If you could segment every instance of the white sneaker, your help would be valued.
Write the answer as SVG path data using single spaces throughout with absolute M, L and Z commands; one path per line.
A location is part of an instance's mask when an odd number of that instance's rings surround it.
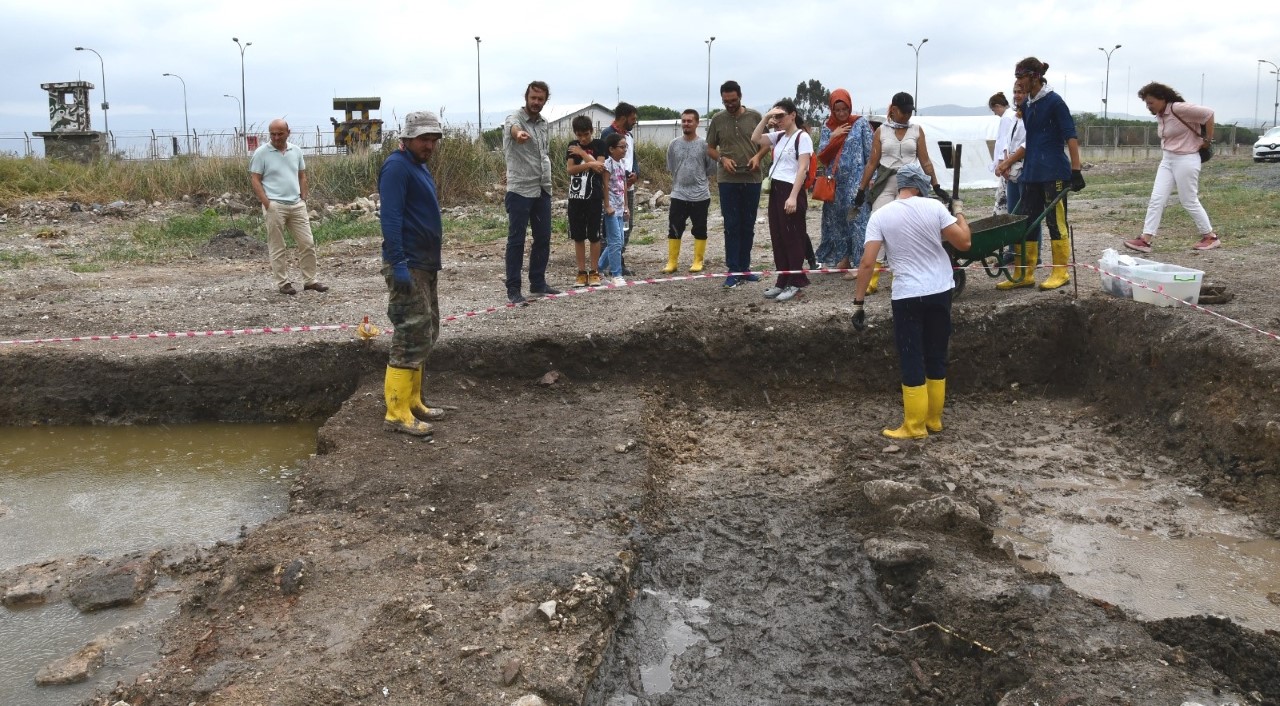
M 773 299 L 777 297 L 784 291 L 782 288 L 775 286 L 771 286 L 764 291 L 763 296 L 768 299 Z
M 793 286 L 789 286 L 776 296 L 776 301 L 787 301 L 797 297 L 801 296 L 801 291 L 799 287 Z
M 622 287 L 627 285 L 627 281 L 622 277 L 613 277 L 612 280 L 612 285 L 616 287 Z

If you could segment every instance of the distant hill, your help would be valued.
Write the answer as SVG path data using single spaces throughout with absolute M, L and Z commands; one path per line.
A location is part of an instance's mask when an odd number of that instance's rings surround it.
M 976 107 L 968 107 L 951 104 L 926 107 L 921 110 L 921 114 L 925 116 L 982 116 L 991 115 L 990 111 L 986 106 Z M 1150 115 L 1131 115 L 1123 113 L 1111 113 L 1108 117 L 1113 119 L 1124 120 L 1131 120 L 1154 121 L 1154 117 Z

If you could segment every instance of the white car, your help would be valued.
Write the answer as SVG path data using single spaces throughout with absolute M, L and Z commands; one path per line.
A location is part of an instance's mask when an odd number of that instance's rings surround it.
M 1270 129 L 1255 141 L 1253 148 L 1253 160 L 1256 162 L 1275 160 L 1280 160 L 1280 125 Z

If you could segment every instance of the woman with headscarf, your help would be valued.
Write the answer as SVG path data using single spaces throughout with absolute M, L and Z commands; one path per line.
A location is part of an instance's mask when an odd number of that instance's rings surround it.
M 914 101 L 910 93 L 900 92 L 893 96 L 887 111 L 885 123 L 876 129 L 872 142 L 872 152 L 863 171 L 854 203 L 859 209 L 870 199 L 872 213 L 895 200 L 897 192 L 895 178 L 899 168 L 916 161 L 931 181 L 933 192 L 946 202 L 947 198 L 941 189 L 928 153 L 925 134 L 921 126 L 909 123 L 914 111 Z M 876 293 L 880 272 L 876 269 L 867 288 L 867 293 Z
M 872 151 L 872 132 L 866 119 L 853 113 L 851 97 L 847 90 L 839 88 L 831 92 L 830 101 L 831 115 L 821 127 L 817 159 L 835 180 L 836 187 L 834 200 L 823 204 L 821 222 L 821 239 L 815 257 L 825 266 L 846 269 L 860 261 L 863 249 L 866 223 L 870 214 L 868 209 L 853 209 L 853 203 L 858 184 Z M 851 280 L 856 278 L 856 273 L 848 272 L 843 278 Z
M 1084 188 L 1079 147 L 1074 121 L 1064 100 L 1054 91 L 1045 78 L 1050 66 L 1034 57 L 1026 57 L 1015 66 L 1016 87 L 1027 94 L 1027 100 L 1020 105 L 1026 131 L 1024 167 L 1018 181 L 1022 190 L 1019 214 L 1034 219 L 1047 210 L 1049 204 L 1068 188 L 1076 192 Z M 1056 289 L 1071 282 L 1067 269 L 1071 262 L 1071 243 L 1067 217 L 1067 197 L 1063 197 L 1044 218 L 1050 234 L 1053 270 L 1049 278 L 1039 285 L 1040 290 Z M 1030 262 L 1018 262 L 1019 282 L 1026 287 L 1035 279 Z

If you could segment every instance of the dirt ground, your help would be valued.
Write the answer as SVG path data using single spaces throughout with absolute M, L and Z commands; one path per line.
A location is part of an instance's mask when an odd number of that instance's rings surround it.
M 946 429 L 924 441 L 892 444 L 878 433 L 901 416 L 887 295 L 869 298 L 870 330 L 858 336 L 847 323 L 853 286 L 836 275 L 818 276 L 799 302 L 768 302 L 754 285 L 726 291 L 714 280 L 648 284 L 503 308 L 503 242 L 447 246 L 439 294 L 444 315 L 501 308 L 445 325 L 427 377 L 428 396 L 451 409 L 430 443 L 380 430 L 387 337 L 359 343 L 349 331 L 1 346 L 2 424 L 133 423 L 323 417 L 317 451 L 296 477 L 288 513 L 227 542 L 164 565 L 181 597 L 181 611 L 156 629 L 162 645 L 157 663 L 102 689 L 92 704 L 393 704 L 646 706 L 684 704 L 1280 704 L 1280 608 L 1268 604 L 1247 615 L 1203 597 L 1175 618 L 1151 610 L 1160 579 L 1102 561 L 1089 569 L 1118 593 L 1083 592 L 1057 571 L 1048 528 L 1121 529 L 1165 542 L 1231 527 L 1234 536 L 1265 542 L 1280 528 L 1280 388 L 1275 341 L 1199 311 L 1153 307 L 1107 297 L 1091 270 L 1078 271 L 1079 290 L 999 292 L 976 270 L 956 305 Z M 321 250 L 321 276 L 331 291 L 275 294 L 263 255 L 225 243 L 189 260 L 79 274 L 53 262 L 0 271 L 0 339 L 386 321 L 376 240 L 335 242 Z M 1216 311 L 1266 330 L 1280 330 L 1279 254 L 1273 246 L 1233 244 L 1224 224 L 1224 249 L 1186 251 L 1157 253 L 1160 260 L 1195 267 L 1237 295 Z M 102 247 L 118 220 L 70 213 L 46 237 L 11 204 L 0 227 L 0 253 Z M 1108 225 L 1117 203 L 1090 199 L 1088 190 L 1071 199 L 1079 262 L 1089 263 L 1126 236 Z M 656 276 L 665 258 L 665 214 L 653 214 L 638 225 L 655 242 L 630 248 L 629 263 L 644 276 Z M 574 272 L 571 246 L 558 234 L 552 253 L 552 285 L 567 286 Z M 723 266 L 718 222 L 712 222 L 709 272 Z M 756 266 L 771 263 L 764 223 L 757 226 Z M 149 218 L 186 206 L 141 207 L 123 218 Z M 1185 512 L 1187 497 L 1206 507 L 1214 527 Z M 1154 165 L 1099 165 L 1097 169 L 1154 169 Z

